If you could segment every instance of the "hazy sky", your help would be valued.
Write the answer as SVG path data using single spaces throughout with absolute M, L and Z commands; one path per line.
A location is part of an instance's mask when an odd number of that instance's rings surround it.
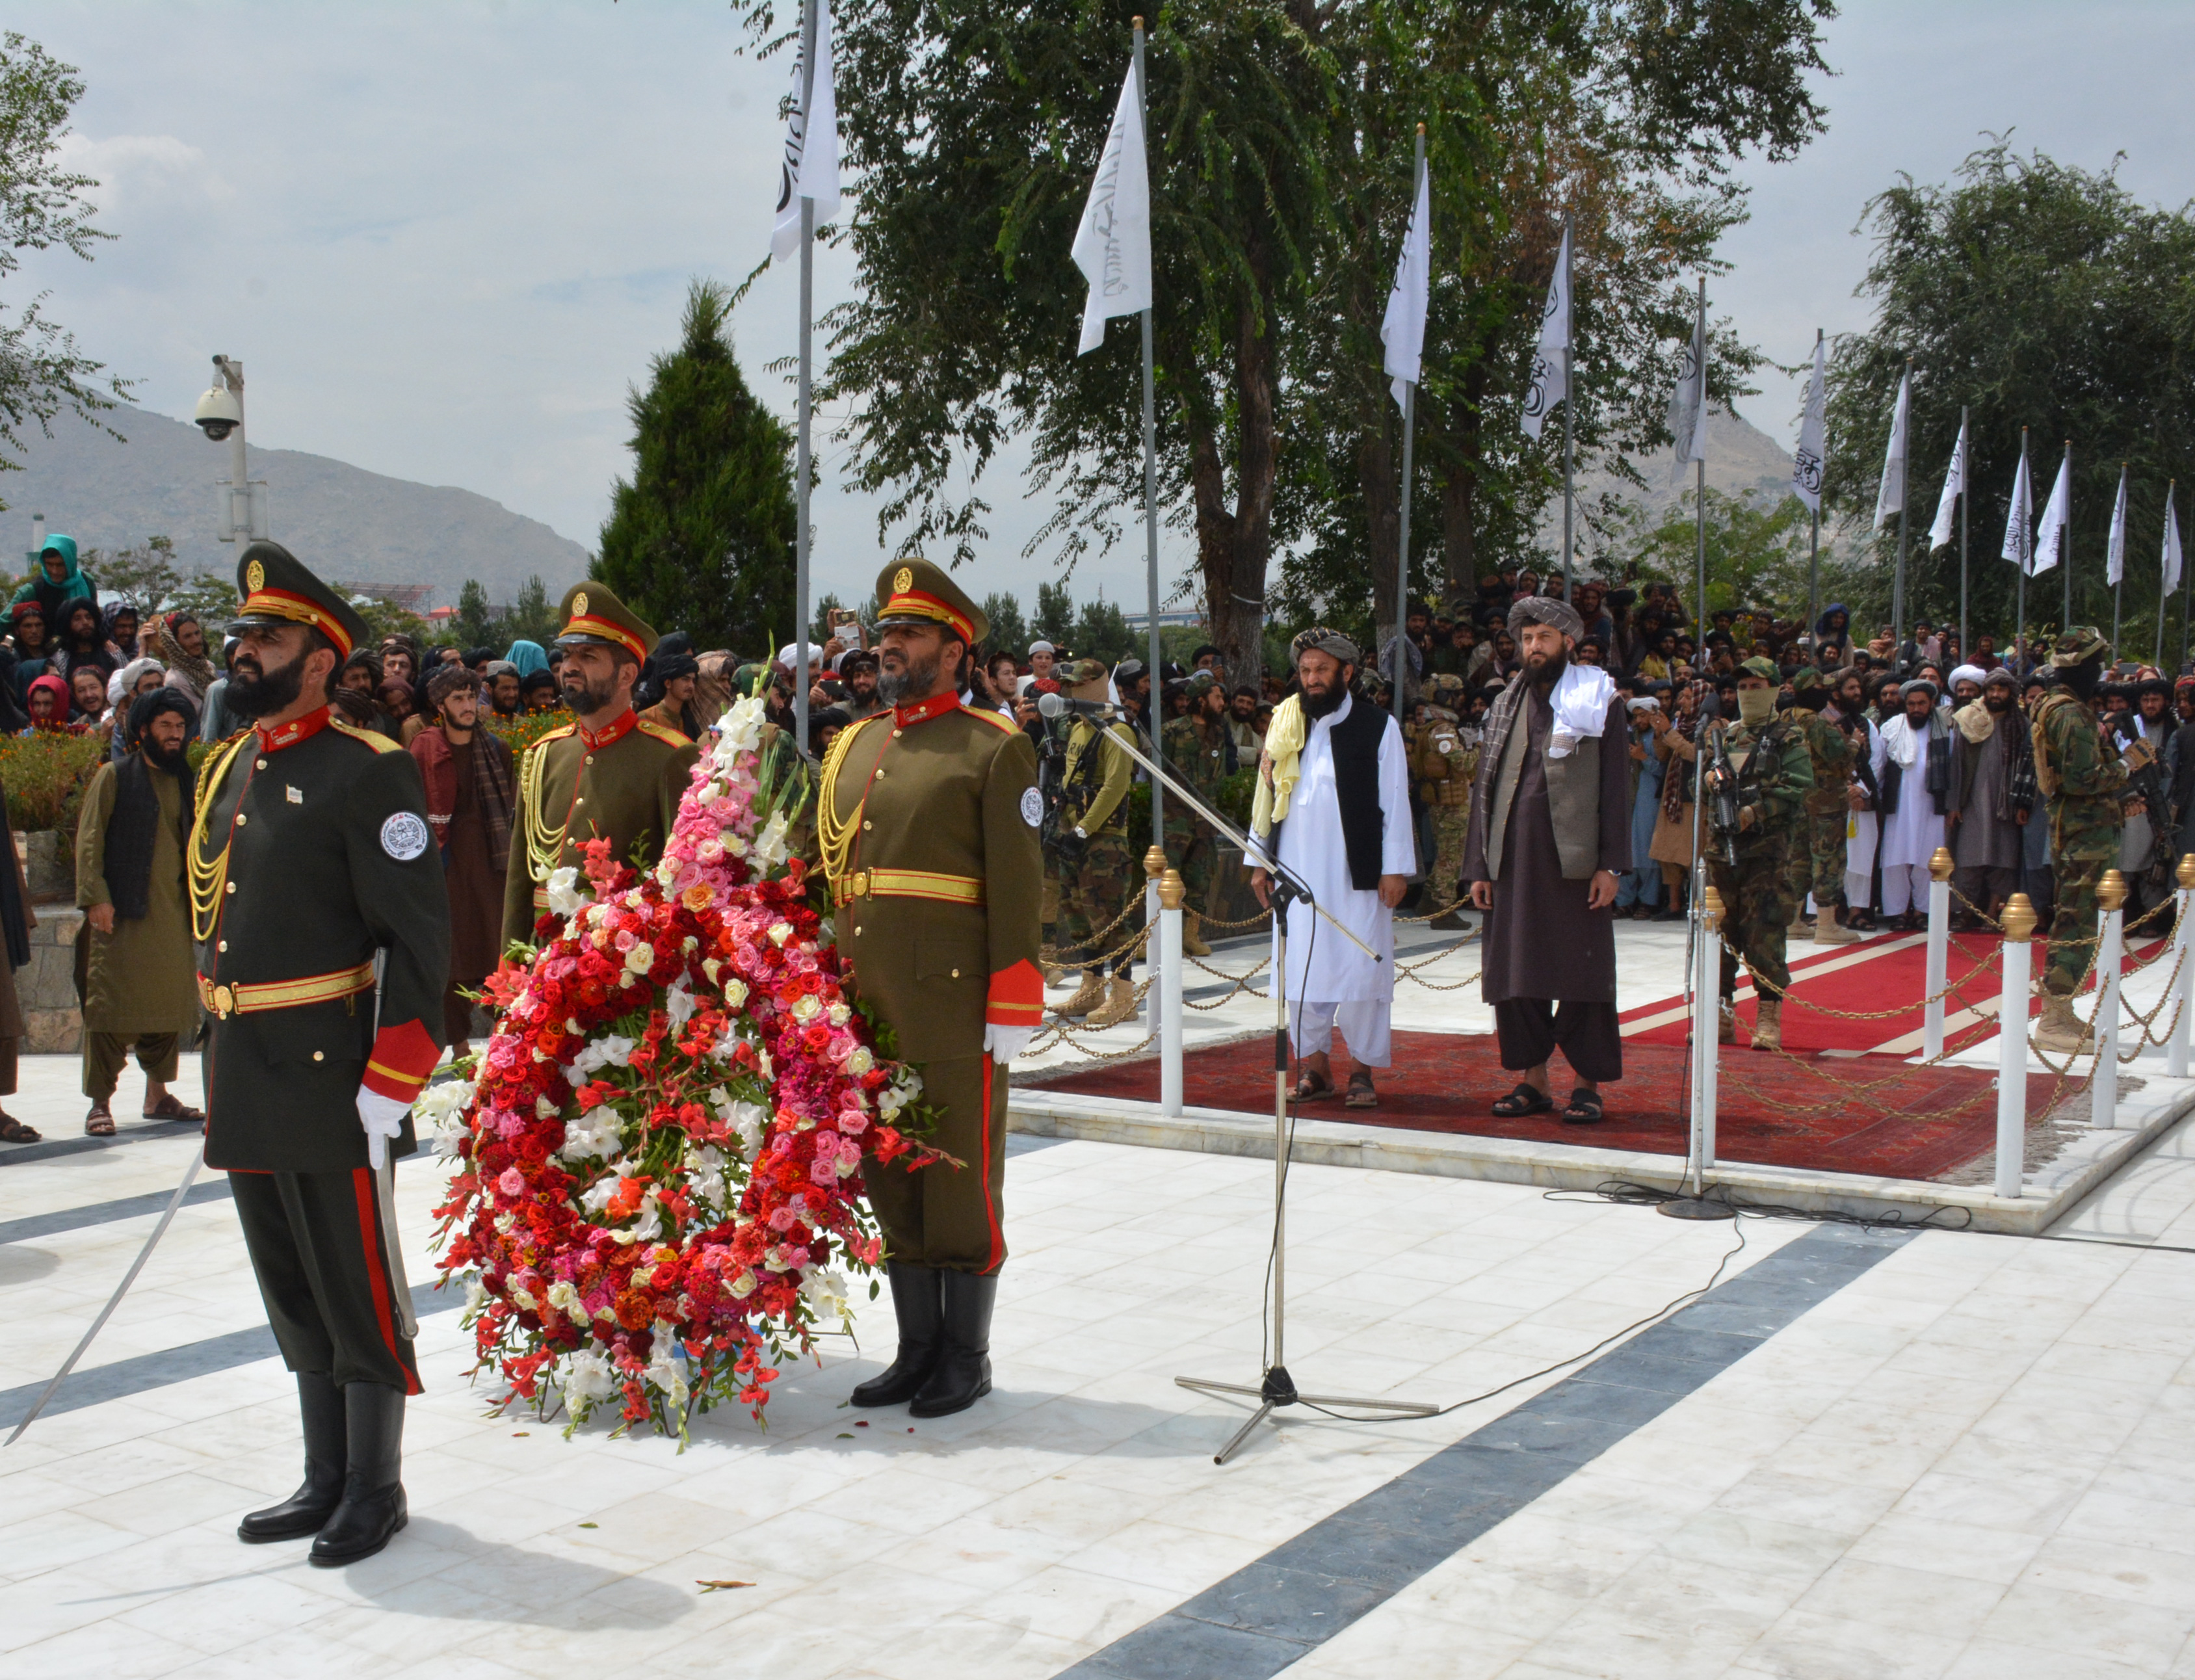
M 187 418 L 217 349 L 245 360 L 254 440 L 333 456 L 379 472 L 481 492 L 593 547 L 614 477 L 627 468 L 625 392 L 672 338 L 689 276 L 740 279 L 766 252 L 786 62 L 746 58 L 726 5 L 659 0 L 278 5 L 17 2 L 7 20 L 84 72 L 72 158 L 101 180 L 102 224 L 119 237 L 90 265 L 42 258 L 26 270 L 89 351 L 136 380 L 144 406 Z M 1868 248 L 1852 231 L 1867 198 L 1901 171 L 1940 181 L 1990 129 L 2092 168 L 2125 151 L 2121 178 L 2140 197 L 2176 204 L 2195 193 L 2195 127 L 2184 84 L 2195 72 L 2195 5 L 1858 1 L 1829 29 L 1829 132 L 1792 164 L 1752 169 L 1754 218 L 1725 246 L 1736 271 L 1711 286 L 1712 306 L 1779 361 L 1802 360 L 1818 325 L 1835 333 L 1865 323 L 1855 285 Z M 817 500 L 817 589 L 866 590 L 881 560 L 872 503 L 840 493 L 832 446 L 820 437 L 825 483 Z M 735 319 L 740 356 L 756 388 L 791 417 L 790 386 L 763 367 L 794 350 L 796 294 L 791 274 L 773 270 L 753 288 Z M 995 538 L 969 584 L 1034 594 L 1020 544 L 1039 520 L 1010 468 L 987 479 Z M 1079 571 L 1075 592 L 1142 601 L 1140 559 L 1119 551 Z M 1745 411 L 1788 444 L 1798 392 L 1775 378 Z M 825 252 L 818 268 L 819 306 L 846 296 L 851 264 Z M 1190 557 L 1184 536 L 1161 534 L 1168 583 Z M 223 460 L 209 445 L 207 510 Z

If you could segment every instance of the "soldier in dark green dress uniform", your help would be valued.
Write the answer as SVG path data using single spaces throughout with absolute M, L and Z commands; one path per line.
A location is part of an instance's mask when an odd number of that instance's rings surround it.
M 449 924 L 442 872 L 427 827 L 424 790 L 414 760 L 391 739 L 352 726 L 326 704 L 332 678 L 367 630 L 352 607 L 279 545 L 262 540 L 245 549 L 226 705 L 254 725 L 216 746 L 207 760 L 185 857 L 199 997 L 213 1021 L 206 1055 L 207 1165 L 226 1171 L 272 1328 L 298 1384 L 307 1454 L 306 1481 L 288 1500 L 243 1518 L 239 1537 L 254 1542 L 314 1536 L 311 1562 L 334 1566 L 377 1552 L 406 1521 L 399 1456 L 405 1397 L 420 1390 L 412 1343 L 415 1329 L 393 1221 L 392 1157 L 415 1148 L 408 1110 L 440 1056 Z
M 1038 967 L 1042 866 L 1037 831 L 1043 815 L 1030 738 L 1000 714 L 959 704 L 959 670 L 988 630 L 985 617 L 939 567 L 912 559 L 886 566 L 879 580 L 882 711 L 843 731 L 822 765 L 817 843 L 837 914 L 836 943 L 852 969 L 854 990 L 896 1034 L 896 1053 L 921 1071 L 924 1099 L 940 1111 L 935 1145 L 961 1165 L 869 1166 L 866 1183 L 883 1231 L 899 1343 L 893 1365 L 853 1391 L 856 1406 L 910 1405 L 917 1417 L 959 1412 L 989 1391 L 988 1332 L 1000 1269 L 1005 1257 L 1002 1191 L 1007 1093 L 1005 1067 L 1042 1022 L 1044 984 Z
M 645 868 L 659 861 L 699 751 L 688 736 L 636 713 L 631 695 L 642 664 L 656 645 L 658 636 L 600 583 L 588 580 L 567 591 L 561 611 L 566 625 L 556 643 L 566 651 L 558 676 L 561 694 L 577 721 L 543 735 L 521 761 L 504 900 L 504 939 L 532 943 L 534 925 L 548 906 L 548 877 L 561 866 L 578 869 L 579 891 L 585 892 L 585 847 L 591 838 L 608 837 L 615 860 Z

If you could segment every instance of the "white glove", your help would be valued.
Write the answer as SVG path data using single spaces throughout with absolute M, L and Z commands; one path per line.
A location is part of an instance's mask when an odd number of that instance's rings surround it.
M 1009 1027 L 986 1022 L 983 1050 L 991 1055 L 997 1064 L 1005 1067 L 1023 1052 L 1038 1030 L 1036 1027 Z
M 403 1122 L 412 1106 L 361 1088 L 357 1096 L 357 1108 L 363 1130 L 366 1134 L 370 1165 L 377 1172 L 387 1162 L 387 1144 L 400 1136 Z

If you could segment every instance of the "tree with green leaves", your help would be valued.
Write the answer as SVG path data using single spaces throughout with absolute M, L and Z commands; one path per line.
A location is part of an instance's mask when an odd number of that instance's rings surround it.
M 982 607 L 990 628 L 987 645 L 990 652 L 1005 651 L 1022 656 L 1033 637 L 1025 621 L 1017 596 L 1010 592 L 994 592 L 985 597 Z
M 98 184 L 95 178 L 61 168 L 60 156 L 72 108 L 86 90 L 75 68 L 52 58 L 42 46 L 14 30 L 0 36 L 0 286 L 10 283 L 20 269 L 24 252 L 59 249 L 90 262 L 96 242 L 113 237 L 94 226 L 95 208 L 81 195 Z M 21 470 L 26 429 L 33 424 L 49 435 L 50 422 L 66 411 L 119 437 L 97 417 L 130 395 L 130 382 L 101 376 L 105 365 L 81 353 L 72 335 L 43 314 L 42 296 L 32 299 L 10 318 L 0 313 L 0 471 Z
M 1781 155 L 1819 126 L 1803 75 L 1818 66 L 1818 0 L 1178 0 L 1156 15 L 1148 54 L 1160 479 L 1168 519 L 1195 534 L 1198 587 L 1213 635 L 1238 677 L 1255 672 L 1278 549 L 1309 538 L 1357 591 L 1394 558 L 1395 419 L 1380 372 L 1377 327 L 1407 211 L 1414 123 L 1426 120 L 1436 176 L 1437 262 L 1474 278 L 1443 285 L 1429 340 L 1423 457 L 1446 545 L 1467 569 L 1498 505 L 1501 544 L 1526 546 L 1548 489 L 1544 447 L 1511 458 L 1486 440 L 1515 423 L 1511 413 L 1553 248 L 1548 202 L 1560 187 L 1581 195 L 1576 141 L 1630 194 L 1596 249 L 1624 278 L 1605 290 L 1638 350 L 1598 395 L 1610 439 L 1658 436 L 1658 399 L 1686 311 L 1673 273 L 1704 253 L 1740 196 L 1727 164 L 1747 145 Z M 845 0 L 834 22 L 843 140 L 864 187 L 850 229 L 863 291 L 827 319 L 834 350 L 823 394 L 850 405 L 853 481 L 888 494 L 883 523 L 958 564 L 987 537 L 980 475 L 1012 433 L 1028 438 L 1035 484 L 1057 506 L 1031 545 L 1063 567 L 1121 538 L 1123 513 L 1140 500 L 1139 364 L 1131 322 L 1087 357 L 1074 354 L 1085 285 L 1067 255 L 1124 67 L 1128 8 L 1058 0 L 1002 10 L 966 0 Z M 759 38 L 776 28 L 769 0 L 741 7 Z M 1495 118 L 1524 109 L 1519 135 Z
M 728 324 L 732 295 L 720 285 L 697 280 L 688 290 L 679 348 L 653 360 L 648 389 L 631 395 L 634 475 L 617 481 L 593 572 L 658 631 L 686 630 L 698 647 L 758 652 L 795 624 L 795 515 L 791 432 L 752 394 L 735 356 Z
M 538 574 L 532 574 L 521 584 L 502 625 L 500 645 L 507 648 L 510 643 L 521 640 L 530 641 L 545 648 L 562 629 L 556 612 L 557 602 L 550 600 L 545 584 Z
M 463 648 L 495 645 L 502 618 L 491 604 L 484 585 L 476 578 L 467 578 L 461 587 L 456 615 L 450 626 Z
M 1074 622 L 1074 608 L 1070 590 L 1066 584 L 1046 582 L 1039 584 L 1034 618 L 1031 625 L 1034 639 L 1047 640 L 1057 647 L 1070 644 Z
M 2105 577 L 2106 542 L 2122 463 L 2130 469 L 2124 642 L 2146 657 L 2158 625 L 2163 509 L 2168 481 L 2177 478 L 2183 540 L 2195 501 L 2195 214 L 2139 204 L 2109 170 L 2088 172 L 2037 153 L 2022 158 L 2000 139 L 1967 158 L 1951 185 L 1921 186 L 1906 178 L 1870 202 L 1862 223 L 1875 233 L 1875 256 L 1859 291 L 1875 301 L 1875 325 L 1835 341 L 1830 367 L 1825 510 L 1841 515 L 1862 542 L 1869 538 L 1898 383 L 1911 357 L 1913 387 L 1909 445 L 1908 620 L 1958 621 L 1958 544 L 1927 553 L 1927 528 L 1955 445 L 1962 404 L 1970 409 L 1971 631 L 2006 636 L 2014 626 L 2016 569 L 1999 558 L 2024 428 L 2039 514 L 2069 440 L 2073 452 L 2071 554 L 2074 619 L 2111 626 L 2113 603 Z M 2030 630 L 2056 627 L 2061 616 L 2060 578 L 2047 572 L 2027 590 Z M 1896 518 L 1870 544 L 1880 564 L 1865 607 L 1887 619 Z

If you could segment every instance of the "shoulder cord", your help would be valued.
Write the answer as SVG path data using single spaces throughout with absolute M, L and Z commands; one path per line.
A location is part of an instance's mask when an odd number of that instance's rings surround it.
M 194 940 L 200 945 L 212 941 L 218 921 L 221 900 L 225 892 L 233 833 L 223 843 L 217 857 L 210 861 L 203 855 L 209 818 L 228 768 L 240 751 L 255 739 L 255 731 L 245 729 L 221 750 L 200 784 L 200 797 L 185 851 Z
M 835 796 L 836 778 L 854 739 L 868 718 L 839 732 L 827 752 L 821 766 L 816 808 L 816 832 L 821 859 L 827 879 L 835 882 L 845 875 L 859 828 L 860 814 L 866 803 L 866 791 L 851 817 L 841 822 L 837 814 Z
M 551 827 L 543 815 L 541 792 L 545 765 L 545 740 L 529 747 L 521 758 L 519 774 L 520 800 L 525 814 L 523 838 L 530 877 L 538 883 L 545 883 L 562 858 L 568 830 L 569 812 L 562 821 Z

